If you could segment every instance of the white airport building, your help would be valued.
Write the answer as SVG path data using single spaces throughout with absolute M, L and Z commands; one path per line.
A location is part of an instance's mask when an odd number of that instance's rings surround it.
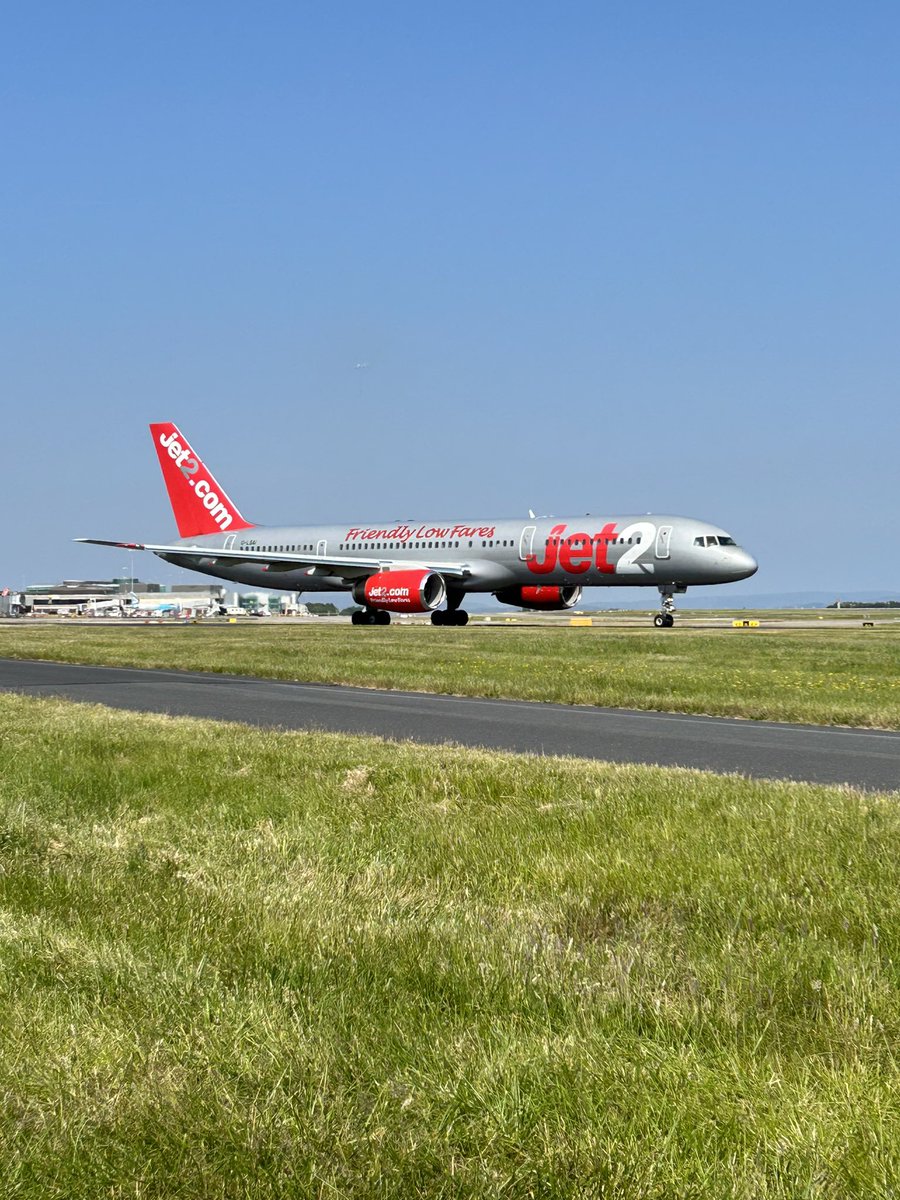
M 220 616 L 309 616 L 308 606 L 300 603 L 298 593 L 255 592 L 246 594 L 228 593 L 224 586 L 213 584 L 185 584 L 169 590 L 160 584 L 128 579 L 107 580 L 65 580 L 59 583 L 30 585 L 22 592 L 0 588 L 0 617 L 76 616 L 80 617 L 193 619 Z

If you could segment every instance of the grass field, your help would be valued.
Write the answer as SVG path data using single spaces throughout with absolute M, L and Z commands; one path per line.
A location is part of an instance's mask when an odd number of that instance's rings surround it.
M 9 1198 L 160 1197 L 886 1197 L 900 1188 L 900 891 L 897 886 L 900 821 L 896 797 L 669 771 L 394 745 L 334 735 L 283 734 L 0 695 L 0 1194 Z
M 0 656 L 31 657 L 66 661 L 175 668 L 366 686 L 828 724 L 900 729 L 900 629 L 678 629 L 670 631 L 515 627 L 447 629 L 418 626 L 361 629 L 334 625 L 84 626 L 61 621 L 55 626 L 0 625 Z

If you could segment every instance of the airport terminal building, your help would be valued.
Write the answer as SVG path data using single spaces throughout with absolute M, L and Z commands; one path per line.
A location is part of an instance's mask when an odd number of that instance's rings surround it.
M 176 594 L 167 592 L 163 584 L 127 579 L 107 580 L 64 580 L 58 583 L 28 585 L 23 592 L 15 592 L 5 588 L 0 593 L 0 616 L 76 615 L 81 616 L 126 616 L 157 609 L 178 610 L 179 615 L 203 615 L 224 606 L 226 588 L 216 585 L 190 584 L 179 588 Z
M 300 603 L 297 593 L 286 594 L 255 592 L 244 595 L 228 594 L 224 585 L 191 583 L 180 585 L 170 591 L 161 583 L 127 579 L 106 580 L 66 580 L 53 584 L 33 584 L 20 591 L 3 588 L 0 592 L 0 618 L 59 616 L 122 618 L 176 618 L 187 619 L 228 615 L 308 615 L 308 608 Z

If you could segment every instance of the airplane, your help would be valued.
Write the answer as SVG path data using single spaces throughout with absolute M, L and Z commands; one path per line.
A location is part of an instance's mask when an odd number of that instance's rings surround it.
M 757 561 L 722 528 L 695 519 L 659 514 L 552 517 L 517 519 L 364 521 L 323 526 L 261 526 L 247 521 L 175 424 L 167 422 L 149 425 L 180 536 L 178 540 L 157 544 L 78 537 L 78 542 L 151 552 L 169 563 L 231 582 L 290 591 L 347 591 L 361 608 L 351 619 L 356 625 L 388 625 L 393 613 L 430 613 L 433 625 L 462 626 L 469 622 L 463 599 L 470 593 L 492 593 L 499 602 L 530 611 L 563 611 L 579 604 L 583 587 L 653 587 L 660 593 L 660 609 L 652 619 L 657 629 L 674 626 L 676 594 L 683 594 L 689 585 L 720 584 L 750 578 L 758 569 Z

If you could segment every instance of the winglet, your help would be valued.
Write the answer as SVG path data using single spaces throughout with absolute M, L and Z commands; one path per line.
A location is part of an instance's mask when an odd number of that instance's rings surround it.
M 180 536 L 186 538 L 225 531 L 252 528 L 252 524 L 247 522 L 174 423 L 153 423 L 150 428 Z

